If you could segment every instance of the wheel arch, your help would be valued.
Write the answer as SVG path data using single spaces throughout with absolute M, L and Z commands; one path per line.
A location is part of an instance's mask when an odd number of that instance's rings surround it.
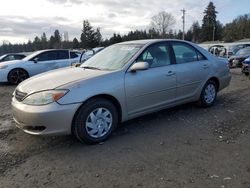
M 76 111 L 73 118 L 72 123 L 73 125 L 74 123 L 76 115 L 79 113 L 80 108 L 86 104 L 87 102 L 96 98 L 97 100 L 97 98 L 101 99 L 100 98 L 108 100 L 114 104 L 117 110 L 118 114 L 118 122 L 121 122 L 122 118 L 122 108 L 120 103 L 114 96 L 107 94 L 100 94 L 93 96 L 89 98 L 80 105 Z
M 29 78 L 30 76 L 29 72 L 25 69 L 20 67 L 16 67 L 18 68 L 14 68 L 9 71 L 7 77 L 7 79 L 9 79 L 9 75 L 11 71 L 20 69 L 21 70 L 25 71 L 27 74 Z
M 211 80 L 215 82 L 217 87 L 218 88 L 216 88 L 218 92 L 220 88 L 220 82 L 218 78 L 214 76 L 215 77 L 210 77 L 212 78 L 208 79 L 208 81 Z

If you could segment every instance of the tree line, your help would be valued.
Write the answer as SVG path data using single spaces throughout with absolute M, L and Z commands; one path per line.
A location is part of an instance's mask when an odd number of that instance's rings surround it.
M 94 28 L 88 20 L 84 20 L 79 41 L 76 37 L 71 41 L 63 41 L 59 30 L 55 30 L 54 34 L 47 38 L 46 33 L 42 33 L 41 37 L 36 36 L 33 41 L 28 41 L 28 43 L 20 44 L 3 43 L 0 47 L 0 54 L 15 52 L 28 52 L 45 49 L 51 49 L 55 48 L 62 49 L 88 49 L 100 46 L 108 46 L 115 43 L 126 41 L 144 39 L 169 38 L 178 39 L 182 39 L 183 32 L 180 30 L 175 32 L 172 28 L 176 22 L 174 16 L 164 11 L 163 11 L 152 17 L 149 29 L 145 30 L 139 30 L 131 31 L 126 34 L 122 35 L 118 33 L 114 33 L 109 39 L 103 39 L 100 28 Z M 218 13 L 213 2 L 209 2 L 209 3 L 205 10 L 201 26 L 198 21 L 195 21 L 185 34 L 185 40 L 197 43 L 200 43 L 208 41 L 220 41 L 231 42 L 246 38 L 250 38 L 250 14 L 239 16 L 230 23 L 223 25 L 217 18 Z

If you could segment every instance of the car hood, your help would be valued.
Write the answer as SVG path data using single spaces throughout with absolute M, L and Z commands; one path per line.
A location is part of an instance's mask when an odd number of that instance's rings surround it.
M 240 59 L 249 57 L 249 55 L 234 55 L 229 58 L 230 60 L 235 59 Z
M 65 85 L 79 81 L 87 80 L 88 79 L 103 75 L 110 73 L 109 71 L 91 70 L 78 67 L 66 67 L 68 68 L 64 68 L 44 73 L 38 75 L 28 79 L 21 83 L 17 86 L 17 90 L 22 91 L 20 92 L 31 93 L 46 90 L 54 89 L 59 87 Z

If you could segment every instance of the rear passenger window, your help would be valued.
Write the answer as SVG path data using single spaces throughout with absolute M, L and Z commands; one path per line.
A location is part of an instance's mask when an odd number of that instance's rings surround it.
M 187 44 L 183 43 L 173 43 L 172 45 L 174 52 L 176 60 L 177 65 L 178 64 L 192 62 L 196 61 L 205 60 L 205 57 L 200 53 L 196 50 Z
M 57 54 L 57 58 L 58 60 L 63 59 L 69 59 L 69 52 L 67 51 L 58 51 Z

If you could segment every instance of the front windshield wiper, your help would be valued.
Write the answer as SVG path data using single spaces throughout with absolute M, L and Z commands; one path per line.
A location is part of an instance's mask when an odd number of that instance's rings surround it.
M 96 67 L 86 66 L 85 66 L 81 68 L 87 69 L 98 70 L 102 70 Z

